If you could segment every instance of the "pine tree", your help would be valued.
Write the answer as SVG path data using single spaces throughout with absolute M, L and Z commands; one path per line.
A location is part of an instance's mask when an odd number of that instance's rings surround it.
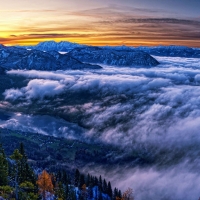
M 94 185 L 97 186 L 98 186 L 98 178 L 96 176 L 94 179 Z
M 28 164 L 28 160 L 27 156 L 25 152 L 23 143 L 20 143 L 19 153 L 22 155 L 22 158 L 19 163 L 19 183 L 22 183 L 26 181 L 32 182 L 34 185 L 36 181 L 35 176 L 33 171 Z
M 70 187 L 69 190 L 68 199 L 71 200 L 76 200 L 76 194 L 73 187 Z
M 0 145 L 0 186 L 4 186 L 7 185 L 8 181 L 7 179 L 8 175 L 8 165 L 4 151 L 4 150 L 1 144 Z
M 62 183 L 66 185 L 66 183 L 67 185 L 69 181 L 68 178 L 66 171 L 63 170 L 62 175 L 62 180 L 61 178 Z
M 68 199 L 69 193 L 69 188 L 68 184 L 66 184 L 64 189 L 65 191 L 64 195 L 64 199 Z
M 109 181 L 108 184 L 107 193 L 111 198 L 112 200 L 112 190 L 111 183 Z
M 18 149 L 15 149 L 13 153 L 10 157 L 11 159 L 15 161 L 15 181 L 14 179 L 15 185 L 15 190 L 16 200 L 18 200 L 18 195 L 19 179 L 19 167 L 20 161 L 22 158 L 23 157 L 20 153 Z
M 79 184 L 79 188 L 83 188 L 82 187 L 85 183 L 85 178 L 83 174 L 81 174 L 80 177 Z
M 103 181 L 103 193 L 107 193 L 107 183 L 105 179 Z
M 90 178 L 90 184 L 93 188 L 94 184 L 94 177 L 92 175 Z
M 118 197 L 119 197 L 118 194 L 119 196 L 118 191 L 118 189 L 116 188 L 114 188 L 113 195 L 113 200 L 115 200 L 117 196 Z
M 103 188 L 102 183 L 102 179 L 101 175 L 100 175 L 98 183 L 99 189 L 102 193 Z
M 122 194 L 120 189 L 118 192 L 118 197 L 121 198 L 122 198 Z
M 65 198 L 65 190 L 64 185 L 60 182 L 59 182 L 56 187 L 56 196 L 59 198 L 57 199 L 61 199 L 64 200 Z
M 78 187 L 79 183 L 80 175 L 80 173 L 78 169 L 76 169 L 75 174 L 74 183 L 75 187 Z
M 88 173 L 86 181 L 86 185 L 89 186 L 90 184 L 90 178 L 91 180 L 90 175 L 89 173 Z

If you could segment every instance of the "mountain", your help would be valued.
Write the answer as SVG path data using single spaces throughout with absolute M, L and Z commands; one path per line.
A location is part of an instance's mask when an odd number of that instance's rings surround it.
M 76 44 L 78 43 L 73 43 L 65 41 L 58 42 L 52 41 L 45 41 L 40 43 L 35 46 L 18 46 L 20 47 L 28 49 L 33 49 L 43 51 L 53 51 L 68 52 L 75 48 L 82 47 L 84 47 L 84 45 Z
M 149 47 L 145 46 L 137 47 L 130 47 L 123 45 L 121 46 L 108 46 L 100 47 L 105 50 L 122 51 L 134 51 L 132 50 L 138 51 L 142 51 L 147 53 L 151 55 L 160 56 L 179 57 L 181 57 L 200 58 L 200 49 L 198 48 L 193 48 L 182 46 L 173 46 L 175 45 L 167 46 L 159 46 Z M 52 51 L 67 52 L 71 51 L 76 48 L 93 48 L 88 46 L 75 43 L 73 43 L 66 41 L 57 42 L 53 41 L 45 41 L 47 42 L 42 42 L 38 44 L 35 46 L 17 46 L 19 47 L 27 49 L 33 49 L 43 51 Z
M 68 69 L 68 68 L 75 69 L 82 69 L 84 64 L 84 69 L 100 69 L 101 67 L 97 65 L 87 64 L 89 63 L 83 63 L 67 54 L 60 54 L 59 52 L 55 51 L 48 51 L 50 52 L 46 52 L 48 53 L 54 57 L 60 64 L 61 65 L 65 68 Z
M 22 48 L 14 47 L 7 47 L 1 46 L 0 49 L 0 66 L 7 69 L 27 69 L 32 70 L 30 69 L 41 70 L 56 70 L 77 69 L 101 69 L 101 67 L 97 65 L 93 65 L 81 62 L 76 59 L 73 58 L 68 55 L 62 55 L 57 52 L 57 57 L 56 57 L 50 53 L 45 52 L 37 50 L 27 50 Z
M 68 55 L 69 55 L 83 62 L 87 62 L 94 63 L 110 65 L 117 66 L 127 66 L 131 67 L 136 66 L 155 66 L 159 64 L 159 62 L 147 53 L 146 53 L 142 51 L 129 49 L 121 50 L 115 50 L 107 48 L 93 47 L 89 46 L 87 47 L 77 48 L 69 52 Z
M 117 46 L 113 47 L 111 46 L 107 46 L 103 47 L 104 49 L 115 50 L 137 50 L 145 52 L 151 55 L 158 56 L 176 57 L 181 57 L 196 58 L 200 58 L 200 49 L 198 48 L 193 48 L 182 46 L 172 46 L 174 45 L 168 46 L 158 46 L 150 47 L 144 46 L 133 48 L 135 47 L 129 47 L 122 45 L 124 46 Z
M 141 50 L 148 53 L 152 55 L 159 56 L 179 57 L 197 58 L 200 58 L 200 49 L 196 48 L 192 48 L 183 46 L 159 46 L 155 47 L 139 47 L 135 49 Z

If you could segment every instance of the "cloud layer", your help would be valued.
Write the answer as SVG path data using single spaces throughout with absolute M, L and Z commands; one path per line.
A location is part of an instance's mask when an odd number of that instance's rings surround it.
M 200 126 L 200 59 L 182 58 L 174 58 L 156 57 L 161 64 L 156 67 L 148 68 L 119 68 L 104 66 L 102 70 L 96 71 L 60 71 L 52 72 L 22 71 L 12 70 L 6 73 L 11 77 L 19 77 L 24 76 L 27 80 L 27 86 L 20 88 L 15 87 L 9 88 L 4 92 L 4 100 L 0 105 L 9 105 L 11 109 L 20 110 L 31 113 L 40 113 L 47 112 L 52 116 L 58 116 L 68 121 L 79 124 L 79 128 L 75 129 L 71 128 L 60 119 L 55 119 L 56 126 L 44 126 L 45 122 L 40 120 L 42 115 L 32 116 L 30 121 L 32 129 L 31 131 L 37 130 L 45 134 L 47 133 L 68 138 L 81 138 L 88 141 L 96 141 L 117 146 L 120 150 L 120 154 L 114 158 L 116 162 L 123 163 L 114 171 L 110 172 L 110 177 L 113 177 L 113 183 L 120 179 L 122 180 L 116 185 L 124 189 L 131 186 L 135 191 L 135 195 L 137 199 L 141 200 L 149 198 L 154 199 L 160 198 L 165 199 L 180 200 L 184 198 L 188 200 L 193 199 L 198 199 L 199 189 L 198 183 L 199 179 L 198 173 L 200 160 L 198 156 L 200 152 L 199 144 L 200 140 L 199 130 Z M 6 122 L 2 122 L 1 126 L 18 128 L 26 130 L 27 126 L 23 119 L 13 117 Z M 81 131 L 80 126 L 85 127 L 84 131 Z M 39 125 L 36 122 L 41 121 Z M 54 118 L 49 121 L 53 122 Z

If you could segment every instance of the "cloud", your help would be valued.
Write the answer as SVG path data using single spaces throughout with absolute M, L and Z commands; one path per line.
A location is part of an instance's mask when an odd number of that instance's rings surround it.
M 118 149 L 110 154 L 115 169 L 110 171 L 104 167 L 96 169 L 107 177 L 118 187 L 124 190 L 128 187 L 133 188 L 136 199 L 141 200 L 148 198 L 155 199 L 165 199 L 180 200 L 184 198 L 187 200 L 199 198 L 199 158 L 200 150 L 199 146 L 200 138 L 199 132 L 200 126 L 200 59 L 194 58 L 184 58 L 156 57 L 161 64 L 151 68 L 123 68 L 105 66 L 99 71 L 76 71 L 72 70 L 51 72 L 12 70 L 7 72 L 10 79 L 22 76 L 26 78 L 27 85 L 17 89 L 9 88 L 4 93 L 5 99 L 0 105 L 17 111 L 18 109 L 27 111 L 31 113 L 40 113 L 43 108 L 54 118 L 44 118 L 40 115 L 31 115 L 29 122 L 23 119 L 28 115 L 19 118 L 15 116 L 0 125 L 8 128 L 28 130 L 28 123 L 31 127 L 31 131 L 69 138 L 77 138 L 82 140 L 101 143 L 113 146 Z M 83 133 L 72 126 L 85 127 Z M 57 120 L 53 116 L 61 117 L 66 120 Z M 68 125 L 66 121 L 73 122 L 73 126 Z M 34 98 L 34 111 L 32 104 Z M 55 124 L 51 125 L 55 119 Z
M 28 86 L 20 89 L 9 89 L 4 92 L 5 99 L 14 100 L 15 100 L 20 97 L 26 97 L 26 99 L 42 99 L 45 97 L 50 97 L 62 93 L 65 87 L 64 84 L 60 83 L 57 81 L 49 80 L 36 79 L 29 81 Z
M 51 135 L 57 137 L 66 137 L 70 139 L 77 139 L 83 134 L 84 134 L 85 130 L 76 124 L 67 122 L 64 120 L 57 117 L 57 118 L 46 115 L 25 115 L 21 113 L 13 113 L 7 121 L 1 121 L 0 119 L 0 127 L 13 130 L 17 130 L 27 132 L 38 133 L 46 135 Z
M 156 45 L 160 44 L 167 45 L 173 44 L 180 45 L 184 45 L 196 47 L 200 47 L 199 38 L 200 22 L 198 19 L 182 18 L 177 18 L 174 13 L 170 13 L 164 10 L 146 9 L 117 5 L 116 4 L 108 6 L 91 9 L 74 11 L 64 11 L 59 12 L 56 10 L 19 10 L 17 14 L 22 15 L 22 19 L 15 19 L 15 23 L 9 21 L 1 24 L 3 28 L 2 32 L 10 35 L 0 38 L 0 42 L 4 44 L 35 44 L 41 41 L 48 40 L 57 40 L 55 41 L 67 40 L 83 44 L 100 45 L 121 45 L 123 44 L 135 46 L 146 45 Z M 28 20 L 23 16 L 27 14 L 32 20 L 27 23 L 21 23 Z M 38 19 L 37 15 L 41 16 L 42 21 Z M 4 16 L 7 17 L 12 21 L 9 16 Z M 9 30 L 5 28 L 9 26 Z M 12 32 L 16 36 L 14 38 Z M 20 23 L 20 26 L 15 25 Z
M 199 179 L 198 173 L 193 172 L 189 172 L 183 169 L 184 164 L 183 166 L 178 166 L 169 170 L 160 171 L 156 169 L 150 169 L 144 170 L 140 169 L 130 172 L 130 174 L 126 175 L 126 179 L 125 179 L 118 184 L 118 187 L 123 188 L 128 188 L 131 184 L 134 189 L 134 195 L 136 199 L 158 199 L 156 198 L 165 199 L 177 200 L 186 199 L 199 199 L 199 190 L 200 188 L 198 183 Z

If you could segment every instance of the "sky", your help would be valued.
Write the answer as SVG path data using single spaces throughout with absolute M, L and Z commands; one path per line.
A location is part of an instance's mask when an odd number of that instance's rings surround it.
M 92 45 L 117 45 L 140 46 L 171 45 L 182 45 L 194 47 L 200 47 L 200 1 L 196 0 L 100 0 L 27 0 L 0 0 L 0 43 L 6 45 L 33 45 L 43 41 L 53 40 L 58 41 L 67 41 Z

